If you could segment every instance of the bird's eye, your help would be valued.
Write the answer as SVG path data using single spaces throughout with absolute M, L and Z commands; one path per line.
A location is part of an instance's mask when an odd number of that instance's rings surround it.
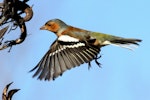
M 49 26 L 51 26 L 51 24 L 46 24 Z

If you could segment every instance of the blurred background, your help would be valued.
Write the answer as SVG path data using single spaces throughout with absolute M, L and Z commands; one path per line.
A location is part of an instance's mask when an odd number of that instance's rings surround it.
M 12 100 L 150 100 L 150 69 L 149 62 L 150 52 L 149 54 L 150 48 L 149 44 L 150 26 L 150 0 L 123 0 L 125 1 L 117 0 L 43 0 L 31 0 L 27 3 L 31 6 L 33 5 L 34 16 L 33 16 L 32 20 L 26 23 L 28 34 L 27 38 L 22 44 L 14 46 L 13 47 L 10 53 L 7 53 L 8 49 L 0 51 L 0 94 L 2 94 L 3 89 L 5 85 L 13 81 L 14 82 L 9 89 L 17 88 L 22 89 L 14 95 Z M 84 64 L 79 67 L 77 67 L 65 72 L 62 77 L 58 77 L 55 81 L 41 81 L 36 78 L 31 78 L 34 72 L 30 73 L 29 72 L 40 60 L 47 51 L 52 43 L 56 38 L 55 34 L 47 31 L 42 31 L 38 29 L 43 25 L 49 20 L 54 18 L 58 18 L 70 25 L 93 31 L 106 33 L 118 36 L 134 38 L 138 38 L 143 40 L 139 47 L 133 51 L 130 50 L 112 46 L 109 46 L 102 48 L 101 53 L 102 57 L 98 61 L 102 64 L 100 69 L 93 60 L 92 64 L 92 68 L 88 71 L 88 64 Z M 20 35 L 20 30 L 19 28 L 16 30 L 11 32 L 5 36 L 5 40 L 17 39 Z

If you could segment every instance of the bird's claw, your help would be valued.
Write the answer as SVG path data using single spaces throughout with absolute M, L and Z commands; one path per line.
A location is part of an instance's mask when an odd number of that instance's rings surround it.
M 95 62 L 100 68 L 101 66 L 101 62 L 100 64 L 97 60 L 102 57 L 100 56 L 102 55 L 99 56 L 95 58 Z

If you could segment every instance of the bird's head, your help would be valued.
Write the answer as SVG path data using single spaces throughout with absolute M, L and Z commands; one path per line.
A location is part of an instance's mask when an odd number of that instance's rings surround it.
M 62 21 L 59 19 L 51 19 L 53 20 L 49 20 L 49 21 L 45 23 L 46 24 L 39 29 L 42 30 L 47 30 L 52 32 L 57 33 L 63 29 L 67 27 L 67 24 L 66 24 Z

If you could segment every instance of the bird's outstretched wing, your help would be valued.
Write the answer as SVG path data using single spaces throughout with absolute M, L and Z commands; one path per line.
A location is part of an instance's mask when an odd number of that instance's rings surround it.
M 35 75 L 34 73 L 33 77 L 38 76 L 38 79 L 43 80 L 41 79 L 49 80 L 53 79 L 53 80 L 60 75 L 64 74 L 63 73 L 63 72 L 76 66 L 78 66 L 84 63 L 88 63 L 97 57 L 97 56 L 100 51 L 101 50 L 88 42 L 88 45 L 86 42 L 78 41 L 69 41 L 69 42 L 65 40 L 63 42 L 61 38 L 59 38 L 55 41 L 54 41 L 50 48 L 50 49 L 44 56 L 41 60 L 30 72 L 36 70 Z

